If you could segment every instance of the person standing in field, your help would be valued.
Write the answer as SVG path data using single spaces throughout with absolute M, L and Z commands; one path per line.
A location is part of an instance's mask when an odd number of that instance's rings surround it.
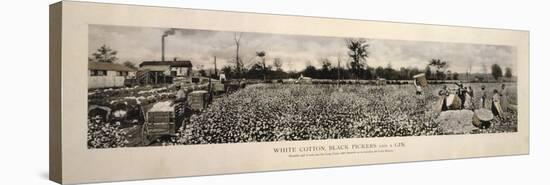
M 416 95 L 422 95 L 422 88 L 420 83 L 417 78 L 416 80 L 415 78 L 414 83 L 416 90 Z
M 465 91 L 466 91 L 462 83 L 462 82 L 458 81 L 460 82 L 457 82 L 454 84 L 458 86 L 457 92 L 456 92 L 458 96 L 459 97 L 461 102 L 459 103 L 461 103 L 460 108 L 462 109 L 464 108 L 465 98 Z
M 465 109 L 469 109 L 473 110 L 474 109 L 473 98 L 474 93 L 471 87 L 472 86 L 468 86 L 466 89 L 465 96 L 465 100 L 464 107 Z
M 174 108 L 175 124 L 175 128 L 176 132 L 177 132 L 179 128 L 183 126 L 184 117 L 185 109 L 187 103 L 187 99 L 185 90 L 181 88 L 181 86 L 180 85 L 176 85 L 176 91 L 177 89 L 176 96 L 176 97 L 173 103 L 174 104 L 175 104 Z
M 440 107 L 439 107 L 441 111 L 446 111 L 447 109 L 447 105 L 446 101 L 447 97 L 449 94 L 448 90 L 447 89 L 446 85 L 443 85 L 442 89 L 438 92 L 438 93 L 440 97 L 439 103 L 440 101 Z
M 485 103 L 486 105 L 487 93 L 486 95 L 485 85 L 481 85 L 481 103 L 480 108 L 484 108 L 486 107 Z
M 505 111 L 508 109 L 508 93 L 506 87 L 505 83 L 504 85 L 503 83 L 501 86 L 500 94 L 499 92 L 500 96 L 500 100 L 501 106 L 504 112 Z
M 502 108 L 500 103 L 501 97 L 501 96 L 497 89 L 494 89 L 493 92 L 492 101 L 491 110 L 494 115 L 502 117 L 503 116 L 501 110 L 502 112 Z

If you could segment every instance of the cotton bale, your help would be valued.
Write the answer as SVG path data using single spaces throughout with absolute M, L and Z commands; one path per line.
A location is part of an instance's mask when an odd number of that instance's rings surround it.
M 490 125 L 490 121 L 494 119 L 494 116 L 491 110 L 485 109 L 478 109 L 474 111 L 474 114 L 472 120 L 473 125 L 480 128 L 488 128 Z
M 427 79 L 424 73 L 420 73 L 420 74 L 415 75 L 412 77 L 420 83 L 419 85 L 423 87 L 425 87 L 429 84 L 428 83 Z
M 455 94 L 450 94 L 450 95 L 446 97 L 446 105 L 449 110 L 457 110 L 461 108 L 461 99 Z

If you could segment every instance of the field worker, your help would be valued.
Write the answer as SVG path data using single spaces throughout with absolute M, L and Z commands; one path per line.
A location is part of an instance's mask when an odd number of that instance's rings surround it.
M 501 86 L 500 94 L 499 92 L 500 96 L 500 100 L 501 106 L 504 112 L 505 111 L 508 109 L 508 92 L 506 88 L 506 86 L 507 85 L 503 84 Z
M 492 111 L 494 115 L 498 116 L 502 116 L 500 110 L 501 112 L 500 102 L 500 98 L 501 100 L 500 94 L 497 89 L 494 89 L 493 92 L 492 100 L 491 111 Z
M 486 105 L 487 93 L 486 95 L 485 85 L 481 85 L 481 104 L 480 108 L 484 108 L 486 107 L 485 103 Z
M 184 115 L 185 111 L 185 107 L 187 103 L 187 100 L 186 93 L 185 89 L 181 88 L 181 84 L 180 86 L 179 84 L 175 86 L 177 92 L 176 93 L 176 98 L 173 103 L 174 104 L 175 104 L 174 108 L 175 120 L 175 131 L 177 132 L 180 127 L 183 126 Z
M 416 88 L 416 95 L 422 95 L 422 88 L 419 81 L 416 79 L 414 80 L 414 84 Z
M 447 86 L 445 85 L 444 84 L 442 88 L 438 93 L 441 98 L 441 100 L 440 100 L 442 103 L 441 107 L 441 111 L 445 111 L 447 110 L 446 101 L 447 97 L 449 94 L 448 89 L 447 91 Z
M 464 108 L 466 109 L 470 109 L 472 110 L 474 109 L 473 98 L 473 91 L 471 87 L 472 86 L 468 86 L 466 89 L 465 98 Z
M 458 86 L 457 93 L 457 94 L 461 101 L 461 109 L 463 109 L 464 108 L 465 98 L 466 91 L 461 81 L 460 81 L 456 83 L 454 83 Z

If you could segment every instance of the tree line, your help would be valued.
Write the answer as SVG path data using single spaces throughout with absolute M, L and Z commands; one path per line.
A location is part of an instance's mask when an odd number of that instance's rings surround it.
M 328 58 L 320 58 L 318 62 L 322 65 L 319 68 L 309 64 L 302 71 L 284 71 L 282 68 L 283 63 L 281 59 L 276 57 L 272 59 L 272 64 L 267 64 L 267 57 L 269 53 L 265 51 L 257 51 L 253 62 L 250 66 L 245 66 L 239 53 L 241 34 L 235 34 L 236 55 L 233 61 L 234 65 L 226 65 L 220 71 L 228 78 L 240 78 L 269 80 L 291 78 L 297 78 L 302 75 L 308 77 L 319 79 L 352 79 L 371 80 L 383 78 L 389 80 L 411 80 L 416 74 L 425 73 L 428 80 L 458 80 L 460 75 L 459 73 L 449 70 L 450 65 L 448 61 L 436 58 L 429 60 L 425 68 L 420 70 L 418 67 L 402 67 L 398 69 L 394 69 L 390 63 L 385 66 L 372 67 L 367 64 L 367 60 L 370 54 L 368 50 L 370 46 L 364 39 L 346 39 L 346 48 L 348 49 L 347 58 L 342 62 L 339 56 L 336 61 L 332 61 Z M 94 62 L 102 62 L 113 63 L 118 60 L 116 51 L 103 44 L 96 52 L 92 53 L 88 60 Z M 507 67 L 503 70 L 501 66 L 497 64 L 492 64 L 490 74 L 496 81 L 503 77 L 512 78 L 512 69 Z M 198 70 L 200 76 L 215 76 L 212 74 L 208 74 L 204 68 Z M 123 65 L 137 69 L 137 68 L 132 62 L 126 61 Z M 481 76 L 474 76 L 479 80 L 483 81 L 485 77 Z M 465 72 L 467 76 L 470 76 L 469 72 Z

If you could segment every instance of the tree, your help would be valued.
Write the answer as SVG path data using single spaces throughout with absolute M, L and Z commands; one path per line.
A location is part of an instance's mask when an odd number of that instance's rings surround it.
M 503 73 L 501 67 L 497 64 L 493 64 L 491 67 L 491 73 L 494 79 L 498 81 L 503 75 Z
M 505 70 L 505 77 L 510 78 L 512 78 L 512 69 L 510 67 L 506 67 Z
M 347 39 L 347 43 L 346 44 L 348 50 L 349 48 L 348 55 L 351 60 L 349 64 L 350 64 L 350 69 L 353 75 L 356 77 L 360 75 L 360 71 L 367 65 L 366 63 L 366 59 L 369 55 L 367 50 L 369 46 L 364 39 Z
M 452 76 L 453 76 L 452 79 L 454 80 L 458 80 L 459 78 L 459 74 L 456 72 L 454 72 Z
M 383 67 L 380 66 L 376 68 L 375 71 L 375 75 L 379 78 L 384 78 L 386 76 L 385 71 Z
M 279 58 L 274 58 L 273 62 L 273 66 L 275 67 L 277 71 L 281 72 L 283 71 L 282 68 L 282 60 Z
M 227 65 L 221 68 L 223 69 L 221 69 L 222 73 L 227 77 L 225 78 L 232 78 L 234 76 L 233 72 L 233 68 L 232 70 L 231 66 Z
M 469 61 L 468 62 L 468 66 L 466 74 L 466 80 L 469 81 L 470 81 L 470 77 L 472 69 L 473 61 L 471 60 Z
M 409 80 L 413 78 L 413 76 L 418 74 L 421 73 L 419 69 L 416 67 L 413 68 L 408 70 L 410 70 L 410 72 L 407 79 L 409 79 Z M 427 74 L 425 74 L 426 76 L 427 78 Z
M 264 71 L 263 67 L 261 63 L 254 63 L 253 65 L 249 67 L 248 71 L 246 73 L 246 77 L 252 79 L 262 79 L 264 76 Z
M 258 51 L 257 53 L 256 51 L 256 56 L 260 58 L 261 59 L 260 63 L 262 68 L 263 75 L 263 79 L 265 82 L 266 78 L 266 75 L 267 71 L 265 59 L 266 53 L 265 51 Z
M 447 80 L 451 80 L 452 78 L 452 71 L 451 70 L 447 70 L 447 75 L 446 73 Z
M 309 65 L 304 69 L 303 74 L 304 76 L 309 77 L 316 78 L 317 76 L 317 70 L 314 66 L 310 65 Z
M 375 69 L 371 67 L 367 66 L 365 70 L 365 75 L 366 79 L 374 79 Z
M 403 80 L 408 79 L 408 78 L 410 71 L 410 70 L 404 67 L 401 67 L 398 72 L 398 77 L 400 78 L 397 78 Z
M 392 63 L 388 63 L 388 64 L 384 70 L 385 71 L 384 74 L 385 74 L 384 78 L 392 80 L 394 80 L 398 78 L 398 74 L 396 72 L 393 68 L 391 64 Z
M 125 61 L 123 64 L 123 65 L 132 69 L 137 69 L 137 68 L 134 63 L 133 63 L 129 61 Z
M 206 70 L 204 69 L 204 65 L 199 65 L 195 68 L 197 68 L 199 75 L 203 77 L 207 77 Z
M 236 47 L 235 62 L 236 66 L 235 68 L 236 76 L 239 77 L 242 73 L 242 69 L 243 65 L 242 60 L 239 55 L 240 46 L 240 42 L 242 37 L 242 33 L 235 33 L 234 36 L 234 40 Z
M 432 79 L 432 74 L 430 65 L 426 66 L 425 70 L 425 74 L 427 79 Z
M 435 67 L 436 71 L 436 79 L 440 80 L 445 79 L 445 71 L 449 66 L 447 61 L 444 61 L 440 59 L 431 59 L 428 65 L 428 66 L 432 66 Z
M 199 72 L 200 76 L 205 77 L 207 77 L 208 76 L 206 72 L 206 70 L 202 69 L 201 69 L 197 72 Z
M 323 79 L 331 79 L 334 77 L 331 74 L 331 69 L 332 69 L 331 65 L 332 65 L 329 59 L 325 58 L 324 58 L 322 59 L 321 60 L 322 65 L 321 69 L 321 73 L 319 75 L 320 78 Z
M 112 63 L 119 59 L 116 57 L 117 53 L 117 51 L 115 51 L 105 45 L 102 45 L 100 48 L 99 47 L 95 53 L 92 53 L 92 57 L 88 60 L 90 60 L 94 62 L 99 62 Z

